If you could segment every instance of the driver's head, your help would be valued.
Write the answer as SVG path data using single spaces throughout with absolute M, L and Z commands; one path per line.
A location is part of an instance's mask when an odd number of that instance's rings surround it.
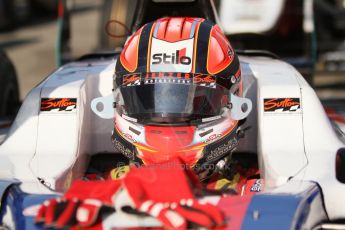
M 200 18 L 175 18 L 167 17 L 145 25 L 128 40 L 117 61 L 114 82 L 116 111 L 114 132 L 112 137 L 115 147 L 131 160 L 137 162 L 147 164 L 158 163 L 177 156 L 182 158 L 193 167 L 197 167 L 215 163 L 230 154 L 237 145 L 238 139 L 236 132 L 238 122 L 230 117 L 230 94 L 242 95 L 242 86 L 240 66 L 238 58 L 227 39 L 218 26 L 210 21 Z

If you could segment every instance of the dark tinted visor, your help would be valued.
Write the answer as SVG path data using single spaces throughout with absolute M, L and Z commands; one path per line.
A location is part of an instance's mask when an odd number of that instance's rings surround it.
M 160 120 L 169 122 L 200 119 L 220 115 L 223 107 L 228 105 L 229 101 L 229 90 L 221 86 L 216 84 L 215 76 L 209 75 L 178 73 L 152 73 L 138 74 L 139 73 L 122 76 L 122 84 L 117 87 L 118 94 L 115 98 L 118 112 L 133 118 L 138 119 L 138 122 L 149 121 L 158 121 Z

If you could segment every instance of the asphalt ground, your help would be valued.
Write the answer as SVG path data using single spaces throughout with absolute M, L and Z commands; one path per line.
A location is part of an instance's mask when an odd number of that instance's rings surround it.
M 52 17 L 35 20 L 12 31 L 4 32 L 0 32 L 0 48 L 5 50 L 15 65 L 19 81 L 20 97 L 23 99 L 31 89 L 45 78 L 57 68 L 55 56 L 55 50 L 58 30 L 56 18 Z M 76 57 L 89 53 L 97 49 L 99 43 L 100 21 L 100 1 L 84 0 L 77 0 L 75 10 L 71 18 L 71 24 L 72 30 L 71 39 L 72 55 Z M 345 72 L 327 72 L 317 71 L 314 80 L 315 88 L 318 95 L 321 99 L 345 99 Z

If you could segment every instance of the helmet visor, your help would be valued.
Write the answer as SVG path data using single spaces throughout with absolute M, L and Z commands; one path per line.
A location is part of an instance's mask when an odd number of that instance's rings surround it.
M 136 119 L 140 122 L 166 122 L 191 121 L 221 115 L 223 107 L 228 105 L 229 101 L 229 90 L 221 86 L 216 84 L 216 80 L 215 76 L 198 74 L 182 73 L 139 73 L 122 76 L 122 84 L 117 86 L 117 95 L 115 95 L 116 108 L 119 113 Z

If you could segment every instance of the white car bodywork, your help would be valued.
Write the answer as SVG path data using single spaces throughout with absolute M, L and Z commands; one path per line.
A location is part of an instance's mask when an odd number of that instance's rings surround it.
M 226 34 L 234 34 L 249 33 L 264 34 L 274 29 L 281 17 L 283 11 L 286 4 L 286 0 L 240 0 L 242 1 L 234 0 L 221 0 L 219 10 L 219 22 Z M 303 27 L 304 31 L 309 33 L 314 31 L 313 10 L 313 0 L 301 0 L 303 3 Z
M 113 127 L 113 120 L 99 118 L 90 108 L 93 99 L 111 94 L 113 86 L 113 74 L 116 60 L 106 61 L 75 62 L 62 67 L 56 71 L 31 91 L 26 98 L 12 127 L 5 141 L 0 147 L 0 179 L 14 178 L 22 181 L 22 190 L 32 193 L 64 192 L 74 179 L 82 176 L 86 169 L 90 156 L 99 153 L 116 153 L 112 145 L 110 138 Z M 345 199 L 340 198 L 345 194 L 345 184 L 340 183 L 335 176 L 335 158 L 337 150 L 345 144 L 337 137 L 315 93 L 298 72 L 290 65 L 284 62 L 264 57 L 240 57 L 244 84 L 244 96 L 250 98 L 253 102 L 253 111 L 247 123 L 253 126 L 247 137 L 241 142 L 240 151 L 257 153 L 260 164 L 260 169 L 265 181 L 266 193 L 286 193 L 303 190 L 305 184 L 300 181 L 315 181 L 321 186 L 326 210 L 328 215 L 331 220 L 345 217 Z M 265 98 L 300 98 L 301 108 L 294 112 L 265 112 L 263 103 Z M 77 98 L 77 108 L 72 111 L 56 111 L 44 112 L 40 111 L 41 98 Z
M 219 10 L 219 18 L 223 29 L 226 34 L 250 33 L 264 33 L 271 30 L 275 26 L 278 21 L 281 14 L 284 8 L 285 0 L 243 0 L 239 1 L 235 0 L 221 0 Z

